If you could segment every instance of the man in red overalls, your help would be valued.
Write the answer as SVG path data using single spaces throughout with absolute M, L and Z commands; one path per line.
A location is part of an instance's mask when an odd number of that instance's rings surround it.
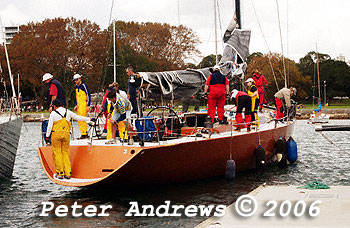
M 209 75 L 205 84 L 204 91 L 206 95 L 208 91 L 209 88 L 208 105 L 208 114 L 214 124 L 216 108 L 219 121 L 220 124 L 225 124 L 226 122 L 224 119 L 224 107 L 226 98 L 229 94 L 229 83 L 227 77 L 220 72 L 220 69 L 218 65 L 214 66 L 214 70 L 211 75 Z
M 231 100 L 232 98 L 237 108 L 236 114 L 236 118 L 237 128 L 234 130 L 240 131 L 241 127 L 245 125 L 241 124 L 242 122 L 243 124 L 243 119 L 242 115 L 243 107 L 245 110 L 245 121 L 247 129 L 247 131 L 250 131 L 251 121 L 251 112 L 252 104 L 251 97 L 246 93 L 235 89 L 232 91 Z
M 263 84 L 264 82 L 267 87 L 268 83 L 265 77 L 256 69 L 253 74 L 253 77 L 252 77 L 255 82 L 256 88 L 257 86 L 260 101 L 259 110 L 261 112 L 262 112 L 262 108 L 264 103 L 266 103 L 265 100 L 264 95 L 265 91 L 264 90 L 264 86 Z

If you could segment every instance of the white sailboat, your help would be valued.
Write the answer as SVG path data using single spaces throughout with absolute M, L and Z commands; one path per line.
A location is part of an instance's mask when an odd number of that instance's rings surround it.
M 321 100 L 320 83 L 320 77 L 319 66 L 319 62 L 317 48 L 316 46 L 316 62 L 317 66 L 318 82 L 318 108 L 312 111 L 314 112 L 310 115 L 309 122 L 313 124 L 320 123 L 328 123 L 330 116 L 326 114 L 321 112 L 322 106 Z
M 0 119 L 0 179 L 7 178 L 12 176 L 15 159 L 23 121 L 22 117 L 20 116 L 20 112 L 19 97 L 16 96 L 16 92 L 14 86 L 13 78 L 10 65 L 9 58 L 5 41 L 4 37 L 4 33 L 2 23 L 0 17 L 0 24 L 2 31 L 3 37 L 3 41 L 10 79 L 12 90 L 12 98 L 5 97 L 0 99 L 0 112 L 1 110 Z M 3 72 L 1 68 L 1 76 L 3 76 Z

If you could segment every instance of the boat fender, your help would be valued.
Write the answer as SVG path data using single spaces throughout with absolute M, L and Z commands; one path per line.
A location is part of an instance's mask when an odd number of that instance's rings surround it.
M 230 180 L 235 179 L 235 172 L 236 166 L 235 161 L 230 158 L 231 159 L 227 160 L 226 164 L 226 168 L 225 177 Z
M 287 157 L 288 160 L 290 164 L 293 164 L 297 159 L 297 144 L 291 136 L 286 143 Z
M 287 166 L 287 159 L 286 148 L 286 144 L 284 140 L 283 140 L 281 136 L 280 136 L 278 140 L 277 140 L 275 144 L 277 159 L 277 163 L 279 168 L 286 168 Z
M 265 151 L 261 145 L 260 145 L 256 148 L 255 152 L 256 158 L 256 169 L 257 173 L 262 174 L 265 172 L 266 162 L 266 158 Z

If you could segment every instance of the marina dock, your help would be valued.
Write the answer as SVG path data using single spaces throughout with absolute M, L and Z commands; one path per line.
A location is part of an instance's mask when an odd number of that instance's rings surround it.
M 331 186 L 330 189 L 321 189 L 311 190 L 299 188 L 296 186 L 261 186 L 249 193 L 249 195 L 255 198 L 258 206 L 256 212 L 250 217 L 243 217 L 238 214 L 235 205 L 237 201 L 226 208 L 226 214 L 222 217 L 211 217 L 200 224 L 195 228 L 221 228 L 225 227 L 240 228 L 273 227 L 350 227 L 350 186 Z M 294 209 L 298 201 L 304 201 L 307 206 L 304 214 L 300 216 L 295 216 Z M 277 207 L 272 212 L 275 216 L 268 217 L 264 216 L 272 207 L 271 205 L 267 206 L 265 204 L 270 201 L 277 201 Z M 318 203 L 311 213 L 316 212 L 319 208 L 319 214 L 313 217 L 309 215 L 309 209 L 311 204 L 319 199 L 322 203 Z M 282 211 L 288 215 L 282 217 L 280 210 L 283 201 L 291 201 L 291 210 L 287 214 L 287 207 L 285 204 Z M 249 205 L 247 202 L 244 209 L 248 209 Z M 299 205 L 297 213 L 301 212 Z

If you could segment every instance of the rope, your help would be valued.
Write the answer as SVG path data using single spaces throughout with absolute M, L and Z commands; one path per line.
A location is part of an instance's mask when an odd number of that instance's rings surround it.
M 265 36 L 263 32 L 262 27 L 260 23 L 260 21 L 256 11 L 255 6 L 253 2 L 253 0 L 251 0 L 252 6 L 258 23 L 260 30 L 262 36 L 264 40 L 266 48 L 267 48 L 269 53 L 272 53 L 270 49 Z M 270 55 L 267 55 L 272 72 L 277 89 L 279 92 L 279 87 L 277 81 L 274 69 L 272 64 L 271 57 Z
M 282 33 L 281 28 L 280 17 L 279 13 L 279 9 L 278 0 L 276 0 L 277 10 L 278 19 L 279 29 L 280 34 L 281 48 L 282 55 L 283 67 L 284 71 L 285 87 L 289 86 L 287 85 L 286 74 L 286 69 L 284 56 L 283 47 Z

